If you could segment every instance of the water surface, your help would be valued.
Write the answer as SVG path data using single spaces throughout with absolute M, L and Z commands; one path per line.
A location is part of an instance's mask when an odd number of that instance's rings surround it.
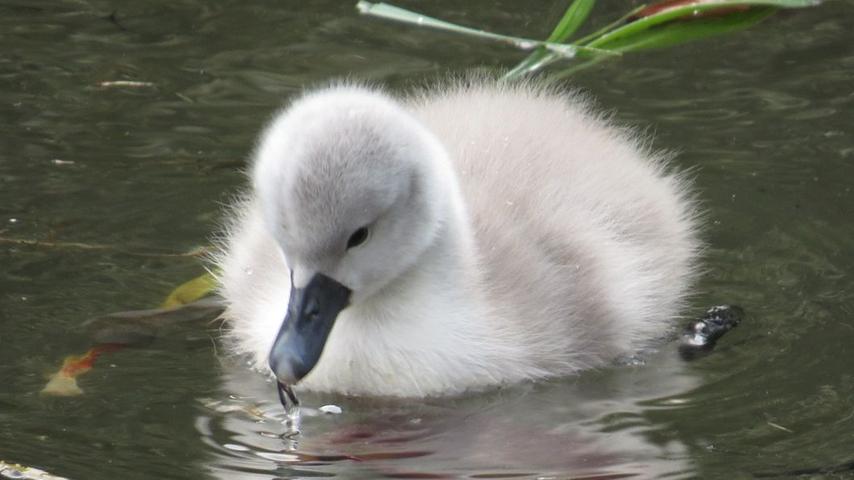
M 0 243 L 0 460 L 35 466 L 69 479 L 226 478 L 266 479 L 299 477 L 394 478 L 587 478 L 778 478 L 806 475 L 850 476 L 854 438 L 854 255 L 852 251 L 854 160 L 854 55 L 849 2 L 830 2 L 819 8 L 778 16 L 747 32 L 670 50 L 629 56 L 578 75 L 567 84 L 587 91 L 620 122 L 647 130 L 658 148 L 680 151 L 677 166 L 694 170 L 698 195 L 705 209 L 706 275 L 686 316 L 720 302 L 742 304 L 749 316 L 712 355 L 686 367 L 668 344 L 642 363 L 457 399 L 397 402 L 308 395 L 304 400 L 310 408 L 333 402 L 345 410 L 339 416 L 306 416 L 298 445 L 277 438 L 282 429 L 273 386 L 221 352 L 217 324 L 180 326 L 147 347 L 108 354 L 80 382 L 86 393 L 76 398 L 44 398 L 37 393 L 65 355 L 84 352 L 91 343 L 80 322 L 111 312 L 156 306 L 175 284 L 202 272 L 196 258 L 164 256 L 206 245 L 226 202 L 243 186 L 241 170 L 261 126 L 280 105 L 306 86 L 344 75 L 381 82 L 397 90 L 470 67 L 507 68 L 523 56 L 513 48 L 359 17 L 350 2 L 151 1 L 124 5 L 99 0 L 56 2 L 1 2 L 0 12 L 0 238 L 66 242 L 58 246 Z M 522 36 L 544 37 L 565 8 L 565 2 L 411 2 L 400 4 L 457 22 Z M 601 24 L 630 7 L 622 0 L 598 8 L 592 22 Z M 141 87 L 98 87 L 100 81 L 151 82 Z

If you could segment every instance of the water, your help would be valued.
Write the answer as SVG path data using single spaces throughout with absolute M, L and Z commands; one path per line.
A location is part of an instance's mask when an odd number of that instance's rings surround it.
M 240 169 L 262 124 L 286 99 L 308 85 L 341 75 L 380 81 L 397 89 L 470 66 L 510 67 L 523 55 L 507 46 L 359 17 L 349 2 L 144 2 L 119 6 L 102 0 L 1 3 L 0 14 L 0 237 L 66 243 L 36 246 L 0 242 L 0 460 L 29 465 L 70 479 L 227 478 L 265 479 L 324 476 L 371 478 L 639 477 L 754 478 L 804 472 L 813 478 L 848 478 L 854 438 L 854 265 L 852 216 L 854 67 L 849 2 L 829 2 L 816 9 L 779 16 L 746 33 L 607 63 L 572 79 L 620 121 L 654 133 L 656 147 L 679 151 L 678 164 L 693 171 L 704 208 L 707 273 L 688 315 L 719 303 L 739 303 L 749 312 L 743 324 L 725 337 L 714 354 L 687 366 L 679 362 L 673 344 L 633 364 L 554 381 L 454 399 L 400 402 L 304 395 L 302 433 L 294 442 L 281 439 L 283 414 L 273 386 L 227 357 L 218 343 L 219 325 L 202 323 L 176 326 L 146 347 L 109 353 L 79 382 L 86 394 L 73 398 L 42 398 L 38 392 L 66 355 L 84 353 L 91 343 L 79 323 L 111 312 L 156 306 L 174 285 L 202 272 L 196 258 L 164 256 L 206 244 L 225 202 L 244 184 Z M 527 38 L 544 38 L 565 7 L 564 1 L 540 2 L 535 9 L 514 2 L 400 2 L 427 15 Z M 629 8 L 628 2 L 608 2 L 593 15 L 600 24 Z M 316 413 L 326 403 L 342 407 L 340 416 Z M 152 85 L 98 86 L 111 81 L 147 82 Z

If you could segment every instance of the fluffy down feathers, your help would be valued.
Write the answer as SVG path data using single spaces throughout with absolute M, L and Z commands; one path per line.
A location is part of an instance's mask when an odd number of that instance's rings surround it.
M 373 88 L 344 84 L 308 93 L 278 114 L 261 139 L 253 161 L 253 191 L 236 204 L 217 261 L 232 341 L 238 352 L 249 354 L 257 368 L 266 370 L 267 355 L 287 309 L 290 275 L 282 254 L 295 244 L 317 245 L 330 238 L 330 250 L 315 265 L 364 286 L 360 299 L 340 314 L 316 368 L 300 383 L 301 388 L 361 395 L 419 396 L 452 394 L 498 384 L 574 373 L 637 351 L 665 334 L 695 280 L 698 246 L 694 206 L 684 176 L 668 172 L 664 155 L 648 150 L 635 135 L 612 126 L 576 96 L 526 84 L 506 86 L 481 81 L 459 82 L 399 100 Z M 335 229 L 363 205 L 366 212 L 385 197 L 361 199 L 360 190 L 393 194 L 400 222 L 406 222 L 405 236 L 377 231 L 370 240 L 381 254 L 364 261 L 334 254 Z M 336 199 L 316 203 L 332 210 L 297 219 L 313 196 Z M 319 180 L 306 191 L 304 176 L 329 178 L 330 171 L 337 180 Z M 370 276 L 359 277 L 370 266 Z

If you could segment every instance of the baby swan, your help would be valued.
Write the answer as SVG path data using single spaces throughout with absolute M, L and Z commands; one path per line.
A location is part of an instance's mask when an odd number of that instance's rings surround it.
M 663 156 L 647 151 L 631 135 L 610 126 L 574 97 L 527 84 L 509 86 L 486 82 L 455 85 L 407 99 L 396 99 L 376 89 L 344 84 L 308 93 L 277 115 L 262 135 L 251 167 L 252 192 L 237 205 L 218 263 L 230 334 L 238 351 L 250 354 L 257 369 L 272 369 L 279 381 L 315 391 L 406 397 L 446 395 L 500 384 L 567 374 L 602 365 L 638 350 L 665 333 L 694 280 L 697 249 L 693 206 L 682 177 L 666 172 Z

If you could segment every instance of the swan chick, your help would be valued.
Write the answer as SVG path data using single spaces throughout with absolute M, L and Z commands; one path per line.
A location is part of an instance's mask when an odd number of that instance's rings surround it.
M 306 389 L 357 395 L 421 396 L 454 394 L 495 385 L 568 374 L 603 365 L 646 346 L 666 333 L 694 280 L 697 248 L 693 205 L 682 175 L 668 173 L 664 156 L 646 150 L 632 135 L 609 125 L 575 97 L 530 85 L 504 86 L 488 83 L 459 84 L 401 100 L 373 88 L 343 84 L 308 93 L 277 114 L 262 134 L 250 167 L 251 192 L 237 204 L 218 261 L 222 294 L 228 303 L 225 315 L 236 350 L 249 354 L 256 368 L 270 370 L 280 382 Z

